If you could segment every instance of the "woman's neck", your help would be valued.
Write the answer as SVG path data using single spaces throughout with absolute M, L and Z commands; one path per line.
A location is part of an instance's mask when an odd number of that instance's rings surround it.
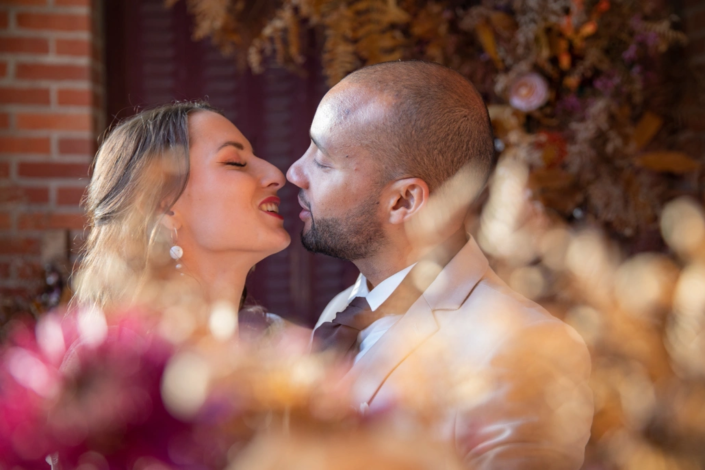
M 193 276 L 199 283 L 206 301 L 210 303 L 221 301 L 228 302 L 238 309 L 245 285 L 246 278 L 256 261 L 242 254 L 209 254 L 194 256 L 181 260 L 185 274 Z

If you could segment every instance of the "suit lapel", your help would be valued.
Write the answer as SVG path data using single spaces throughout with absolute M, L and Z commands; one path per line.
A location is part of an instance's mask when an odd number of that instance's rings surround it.
M 489 267 L 487 260 L 474 240 L 471 238 L 466 244 L 445 266 L 439 273 L 431 278 L 427 272 L 422 272 L 421 279 L 426 277 L 423 293 L 409 308 L 399 321 L 391 328 L 353 365 L 346 378 L 355 382 L 354 394 L 359 403 L 368 404 L 372 401 L 384 382 L 394 369 L 440 328 L 433 310 L 457 310 L 465 301 Z
M 354 393 L 356 399 L 361 403 L 369 403 L 373 398 L 390 373 L 410 354 L 422 343 L 438 330 L 438 325 L 430 307 L 422 296 L 417 300 L 394 326 L 364 355 L 353 365 L 346 378 L 355 382 Z
M 362 275 L 360 275 L 355 285 L 350 287 L 336 296 L 327 306 L 319 318 L 314 328 L 314 330 L 323 323 L 331 321 L 335 318 L 336 314 L 344 310 L 348 305 L 351 292 L 360 281 Z

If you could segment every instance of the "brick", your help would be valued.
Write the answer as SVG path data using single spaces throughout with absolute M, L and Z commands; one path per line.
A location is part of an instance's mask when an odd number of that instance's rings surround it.
M 31 214 L 21 214 L 18 221 L 18 230 L 40 230 L 63 229 L 82 229 L 85 225 L 86 220 L 84 214 L 76 214 L 72 213 L 66 214 L 60 214 L 35 213 Z
M 5 162 L 0 162 L 0 178 L 7 178 L 9 177 L 10 171 L 9 163 Z
M 8 69 L 7 62 L 5 61 L 0 61 L 0 77 L 6 77 L 7 75 Z
M 90 155 L 94 154 L 96 150 L 96 143 L 91 139 L 64 138 L 59 140 L 59 153 L 63 155 Z
M 18 63 L 16 70 L 16 77 L 20 79 L 61 81 L 66 80 L 89 80 L 91 76 L 89 66 L 61 64 Z
M 59 89 L 57 96 L 59 105 L 89 106 L 91 106 L 93 102 L 93 98 L 91 90 L 87 89 Z
M 93 101 L 92 103 L 93 107 L 100 110 L 103 109 L 104 104 L 103 99 L 103 93 L 100 93 L 102 92 L 96 90 L 93 94 L 93 98 L 92 96 Z
M 5 5 L 28 6 L 36 6 L 47 5 L 47 0 L 2 0 L 2 4 Z
M 101 83 L 102 81 L 102 72 L 100 68 L 96 67 L 92 69 L 91 77 L 92 83 L 97 84 Z
M 0 139 L 0 153 L 21 154 L 49 154 L 51 151 L 50 139 L 43 137 L 24 137 L 2 136 Z
M 36 254 L 35 255 L 40 254 L 40 245 L 39 240 L 32 238 L 6 237 L 2 237 L 0 240 L 0 255 Z
M 91 0 L 55 0 L 54 4 L 58 6 L 91 6 Z
M 40 188 L 11 186 L 13 187 L 0 187 L 0 204 L 12 203 L 17 204 L 45 204 L 49 202 L 49 191 L 47 187 Z
M 85 40 L 61 39 L 56 39 L 56 53 L 59 55 L 80 56 L 85 57 L 90 55 L 91 51 L 91 45 L 89 41 Z
M 21 287 L 14 287 L 2 286 L 0 289 L 0 296 L 7 298 L 19 298 L 23 301 L 37 294 L 36 291 L 25 286 Z M 24 321 L 33 321 L 33 317 L 30 317 L 29 313 L 24 312 L 14 313 L 13 318 Z
M 31 13 L 18 13 L 16 19 L 17 25 L 21 28 L 36 30 L 67 31 L 75 32 L 78 31 L 90 31 L 90 17 L 86 14 L 70 14 L 48 13 Z
M 7 113 L 0 113 L 0 128 L 6 129 L 10 127 L 9 116 Z
M 3 37 L 0 43 L 0 52 L 5 53 L 43 54 L 49 53 L 49 44 L 48 39 L 27 37 Z
M 82 199 L 86 189 L 82 187 L 78 188 L 70 187 L 66 187 L 62 188 L 58 188 L 57 193 L 57 205 L 70 205 L 75 206 L 79 205 Z
M 16 116 L 16 125 L 18 129 L 37 130 L 43 129 L 52 130 L 90 131 L 92 127 L 91 115 L 87 114 L 27 113 L 18 113 Z
M 27 88 L 5 87 L 0 87 L 0 103 L 5 104 L 19 104 L 42 105 L 50 105 L 50 91 L 46 88 Z
M 92 57 L 95 61 L 99 63 L 103 61 L 103 51 L 100 45 L 96 42 L 94 42 L 92 48 Z
M 19 163 L 18 174 L 21 177 L 36 178 L 76 178 L 87 177 L 89 168 L 88 164 L 66 163 L 47 163 L 34 162 L 30 163 Z
M 40 279 L 43 273 L 43 269 L 38 264 L 34 263 L 21 262 L 16 264 L 15 269 L 16 275 L 18 279 L 25 280 L 36 279 Z
M 6 262 L 0 262 L 0 279 L 8 279 L 10 276 L 10 264 Z
M 7 29 L 9 26 L 9 21 L 8 12 L 6 11 L 0 11 L 0 29 Z
M 0 213 L 0 230 L 9 230 L 12 228 L 11 217 L 9 213 Z

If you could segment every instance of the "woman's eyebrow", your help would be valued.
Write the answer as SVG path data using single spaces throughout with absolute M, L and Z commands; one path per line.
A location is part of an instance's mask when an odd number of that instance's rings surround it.
M 240 150 L 245 150 L 245 148 L 243 144 L 238 142 L 232 141 L 227 141 L 218 147 L 217 151 L 219 151 L 225 147 L 228 146 L 232 146 Z

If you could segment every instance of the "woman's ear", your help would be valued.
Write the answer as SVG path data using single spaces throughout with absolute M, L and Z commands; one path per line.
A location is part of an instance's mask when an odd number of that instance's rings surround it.
M 164 215 L 160 219 L 160 224 L 165 228 L 171 232 L 172 231 L 180 229 L 182 225 L 178 213 L 172 208 L 167 210 Z
M 388 189 L 388 200 L 389 222 L 393 224 L 404 224 L 424 207 L 429 197 L 429 188 L 425 181 L 419 178 L 405 178 L 395 181 Z

